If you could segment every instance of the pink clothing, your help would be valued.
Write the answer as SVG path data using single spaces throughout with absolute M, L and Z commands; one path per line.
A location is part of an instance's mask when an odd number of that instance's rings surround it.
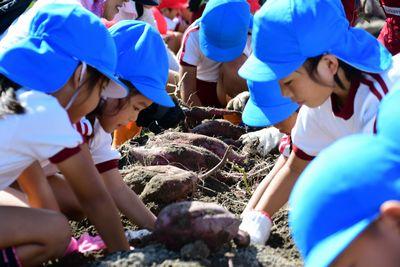
M 105 4 L 107 0 L 80 0 L 81 3 L 83 7 L 84 7 L 99 17 L 102 17 L 104 13 L 104 10 Z

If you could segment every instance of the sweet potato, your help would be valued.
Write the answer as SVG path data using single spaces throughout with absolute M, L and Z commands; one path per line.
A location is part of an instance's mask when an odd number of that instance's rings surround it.
M 190 131 L 193 133 L 200 134 L 213 137 L 221 137 L 227 139 L 231 139 L 236 140 L 240 138 L 240 136 L 246 133 L 246 129 L 243 127 L 237 126 L 226 120 L 222 120 L 218 119 L 216 120 L 207 120 L 205 121 L 201 124 L 195 127 Z
M 211 250 L 217 250 L 224 244 L 230 241 L 237 235 L 240 222 L 236 217 L 218 204 L 193 201 L 194 202 L 186 201 L 169 205 L 160 212 L 156 221 L 154 234 L 157 240 L 171 249 L 179 249 L 185 244 L 194 242 L 201 239 Z
M 206 169 L 210 169 L 216 165 L 221 159 L 214 153 L 206 149 L 199 147 L 189 145 L 171 144 L 169 145 L 149 148 L 137 147 L 130 147 L 124 156 L 127 157 L 129 162 L 138 162 L 144 165 L 171 165 L 197 172 Z
M 126 170 L 122 174 L 126 174 L 124 179 L 129 186 L 142 198 L 144 202 L 169 203 L 179 200 L 185 199 L 188 196 L 193 193 L 199 180 L 203 180 L 212 175 L 225 164 L 230 150 L 229 146 L 221 161 L 205 174 L 199 175 L 190 171 L 186 171 L 176 167 L 167 165 L 161 166 L 150 166 L 144 167 L 142 166 L 134 167 L 130 170 L 132 171 Z
M 223 118 L 223 116 L 228 115 L 240 115 L 240 112 L 225 109 L 209 107 L 190 107 L 192 108 L 183 107 L 182 109 L 186 117 L 186 120 L 189 125 L 196 125 L 207 119 L 214 119 Z
M 177 132 L 166 132 L 163 134 L 154 136 L 147 141 L 146 147 L 163 146 L 167 142 L 178 144 L 186 144 L 204 148 L 209 150 L 214 153 L 218 156 L 222 158 L 224 154 L 228 147 L 224 142 L 216 138 L 198 134 Z M 235 163 L 242 164 L 245 160 L 246 157 L 240 155 L 233 150 L 232 149 L 228 156 L 228 160 Z

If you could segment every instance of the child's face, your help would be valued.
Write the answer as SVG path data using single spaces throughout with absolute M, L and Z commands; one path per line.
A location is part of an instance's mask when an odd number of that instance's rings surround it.
M 293 128 L 296 122 L 297 117 L 298 113 L 299 112 L 294 112 L 290 117 L 283 121 L 279 123 L 274 125 L 274 127 L 278 129 L 281 133 L 285 134 L 290 135 L 291 131 Z
M 107 0 L 105 4 L 104 9 L 103 17 L 108 20 L 113 20 L 115 16 L 119 11 L 119 10 L 122 6 L 124 2 L 128 2 L 128 0 Z
M 100 79 L 93 88 L 89 88 L 89 84 L 85 81 L 78 90 L 79 90 L 77 97 L 72 104 L 68 111 L 69 116 L 72 123 L 77 123 L 82 118 L 94 110 L 97 106 L 100 100 L 102 92 L 109 83 L 109 79 Z
M 311 108 L 317 107 L 323 104 L 330 96 L 333 92 L 335 84 L 334 81 L 334 72 L 329 64 L 329 61 L 324 60 L 325 55 L 318 64 L 316 77 L 321 81 L 317 82 L 312 79 L 303 65 L 297 70 L 279 81 L 281 89 L 282 95 L 289 97 L 300 105 L 305 105 Z
M 374 267 L 378 266 L 393 267 L 399 266 L 400 260 L 400 202 L 397 202 L 393 208 L 397 211 L 397 215 L 389 215 L 381 214 L 380 218 L 355 239 L 350 245 L 330 266 L 333 267 Z
M 151 105 L 153 101 L 140 94 L 138 94 L 130 97 L 128 102 L 124 104 L 122 108 L 118 110 L 119 103 L 119 99 L 107 99 L 104 108 L 103 113 L 99 119 L 100 123 L 105 131 L 110 133 L 119 127 L 127 124 L 130 122 L 136 121 L 138 116 L 139 112 Z

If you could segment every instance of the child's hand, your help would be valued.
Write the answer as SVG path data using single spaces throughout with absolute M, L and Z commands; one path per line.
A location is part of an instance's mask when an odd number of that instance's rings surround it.
M 235 97 L 229 101 L 226 108 L 229 110 L 235 110 L 233 111 L 243 112 L 243 111 L 248 100 L 250 96 L 249 92 L 247 91 L 246 91 L 239 94 Z
M 256 152 L 262 156 L 266 156 L 273 149 L 278 145 L 281 138 L 282 138 L 283 134 L 279 132 L 279 130 L 273 127 L 269 127 L 271 128 L 266 128 L 258 131 L 252 132 L 242 135 L 239 139 L 245 147 L 249 149 L 256 148 Z

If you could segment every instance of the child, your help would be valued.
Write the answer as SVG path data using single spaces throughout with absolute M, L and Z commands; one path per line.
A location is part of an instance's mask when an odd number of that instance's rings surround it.
M 162 0 L 158 8 L 162 15 L 167 25 L 167 32 L 164 38 L 167 45 L 176 55 L 180 47 L 180 44 L 182 40 L 182 35 L 188 27 L 188 23 L 182 18 L 181 14 L 181 10 L 187 9 L 188 5 L 187 0 Z
M 81 149 L 82 138 L 74 129 L 70 123 L 78 121 L 97 106 L 101 92 L 110 97 L 124 97 L 127 93 L 126 89 L 117 85 L 118 80 L 113 74 L 116 67 L 116 53 L 114 41 L 98 18 L 78 5 L 67 5 L 55 4 L 46 6 L 39 10 L 33 19 L 28 35 L 12 47 L 0 53 L 1 97 L 0 131 L 3 140 L 0 144 L 0 187 L 2 191 L 17 179 L 22 172 L 34 181 L 45 177 L 37 161 L 48 159 L 58 167 L 66 178 L 80 202 L 86 215 L 96 227 L 108 247 L 109 251 L 128 250 L 129 246 L 124 234 L 118 212 L 112 199 L 106 190 L 97 171 L 83 146 Z M 2 221 L 0 227 L 2 234 L 0 246 L 9 252 L 8 259 L 12 258 L 19 259 L 23 265 L 35 266 L 49 259 L 61 256 L 67 246 L 70 233 L 65 220 L 57 214 L 17 207 L 1 206 Z M 37 198 L 42 199 L 46 197 L 41 195 L 42 189 L 38 187 Z M 108 84 L 109 77 L 113 81 Z
M 180 74 L 181 79 L 185 76 L 181 92 L 182 100 L 187 104 L 193 106 L 206 106 L 225 107 L 228 101 L 227 96 L 234 97 L 241 92 L 247 90 L 245 80 L 241 79 L 237 74 L 237 70 L 248 56 L 251 52 L 250 43 L 250 38 L 248 38 L 249 27 L 251 18 L 249 6 L 245 0 L 212 0 L 207 3 L 206 8 L 201 18 L 190 26 L 184 35 L 181 49 L 178 55 L 181 67 Z M 217 82 L 219 82 L 219 86 L 217 90 Z
M 264 222 L 268 226 L 264 227 L 254 227 L 252 220 L 249 219 L 253 213 L 258 217 L 258 212 L 252 211 L 263 202 L 263 194 L 266 189 L 277 173 L 284 165 L 288 159 L 292 148 L 291 142 L 290 133 L 296 121 L 297 115 L 298 105 L 290 100 L 281 96 L 280 89 L 275 82 L 264 83 L 248 81 L 250 96 L 243 113 L 242 118 L 243 122 L 247 125 L 255 127 L 266 127 L 272 125 L 277 128 L 281 133 L 285 134 L 281 141 L 279 148 L 281 154 L 270 173 L 263 180 L 258 186 L 256 190 L 253 194 L 242 215 L 244 219 L 238 229 L 249 233 L 252 243 L 265 243 L 269 235 L 263 232 L 269 228 L 271 223 L 270 219 L 262 220 L 267 217 L 260 217 L 260 223 Z M 258 231 L 259 232 L 252 232 L 252 228 Z M 245 242 L 244 240 L 238 243 Z
M 364 266 L 362 267 L 377 266 L 394 267 L 400 264 L 400 158 L 398 141 L 395 145 L 389 143 L 381 136 L 354 135 L 340 140 L 322 152 L 307 168 L 300 177 L 294 188 L 289 201 L 291 209 L 289 213 L 289 222 L 294 240 L 304 259 L 306 266 L 315 267 Z
M 179 15 L 180 15 L 181 9 L 185 9 L 188 8 L 188 1 L 186 0 L 162 0 L 158 8 L 160 10 L 164 17 L 167 23 L 167 29 L 170 31 L 179 32 L 183 33 L 186 30 L 187 26 L 186 22 L 182 20 Z
M 121 213 L 133 222 L 142 227 L 153 230 L 156 217 L 147 209 L 138 197 L 124 182 L 118 170 L 119 153 L 111 148 L 111 132 L 120 125 L 125 124 L 129 121 L 136 121 L 139 112 L 148 106 L 154 101 L 160 105 L 173 106 L 174 104 L 165 89 L 168 73 L 168 61 L 163 41 L 156 30 L 146 23 L 126 20 L 118 23 L 109 29 L 117 45 L 118 57 L 117 73 L 131 89 L 129 95 L 123 99 L 107 99 L 76 128 L 87 138 L 88 146 L 95 164 L 102 177 L 105 184 Z M 66 181 L 58 174 L 53 173 L 49 180 L 64 214 L 73 215 L 82 213 L 78 201 Z M 151 51 L 158 51 L 157 55 Z
M 400 91 L 396 90 L 396 91 L 391 92 L 383 99 L 382 103 L 379 108 L 376 127 L 377 129 L 377 134 L 383 136 L 389 140 L 395 142 L 393 143 L 398 143 L 399 139 L 400 127 L 399 121 L 398 119 L 400 115 L 400 105 L 399 107 L 400 99 Z
M 313 158 L 322 150 L 340 138 L 360 132 L 373 133 L 377 110 L 381 100 L 389 90 L 394 89 L 400 85 L 400 56 L 392 58 L 389 52 L 372 36 L 363 30 L 350 27 L 340 1 L 330 0 L 308 1 L 306 5 L 302 0 L 295 0 L 290 3 L 286 1 L 271 1 L 266 3 L 255 17 L 255 51 L 239 72 L 246 79 L 267 81 L 278 80 L 283 94 L 303 106 L 300 110 L 295 127 L 292 131 L 293 150 L 288 160 L 264 193 L 264 205 L 258 206 L 257 210 L 273 214 L 286 203 L 291 190 L 298 177 Z M 290 4 L 292 9 L 286 8 Z

